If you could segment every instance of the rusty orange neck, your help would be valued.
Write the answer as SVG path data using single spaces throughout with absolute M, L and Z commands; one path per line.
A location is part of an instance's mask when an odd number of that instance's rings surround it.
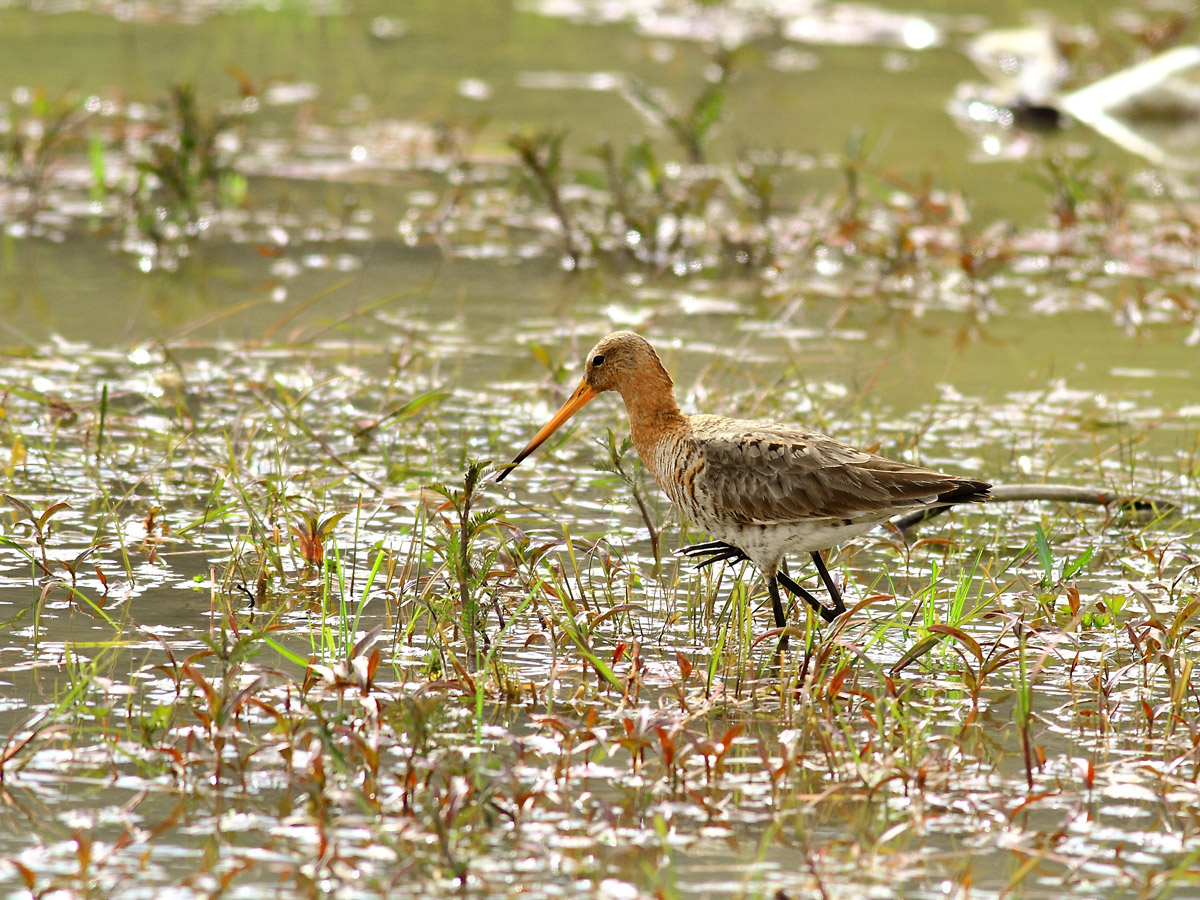
M 642 462 L 653 472 L 655 456 L 654 449 L 660 442 L 687 429 L 687 418 L 681 411 L 676 400 L 673 381 L 656 356 L 651 364 L 640 367 L 635 377 L 626 380 L 617 388 L 624 402 L 630 422 L 632 440 Z

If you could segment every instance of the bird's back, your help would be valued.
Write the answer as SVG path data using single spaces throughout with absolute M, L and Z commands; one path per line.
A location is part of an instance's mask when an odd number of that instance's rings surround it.
M 710 415 L 692 415 L 686 430 L 663 437 L 649 466 L 666 493 L 691 517 L 704 527 L 717 523 L 742 526 L 772 526 L 831 520 L 870 526 L 904 511 L 942 503 L 956 503 L 987 499 L 987 484 L 888 459 L 842 443 L 826 435 L 802 428 L 768 421 L 742 420 Z

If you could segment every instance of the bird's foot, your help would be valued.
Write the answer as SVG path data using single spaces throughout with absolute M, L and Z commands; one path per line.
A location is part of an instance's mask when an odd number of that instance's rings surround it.
M 834 594 L 835 608 L 831 609 L 827 607 L 819 601 L 808 591 L 792 579 L 786 573 L 781 571 L 777 575 L 779 583 L 793 595 L 802 599 L 828 623 L 832 622 L 846 610 L 839 594 Z
M 835 608 L 828 611 L 822 610 L 822 616 L 829 623 L 846 611 L 846 608 L 839 589 L 830 574 L 819 551 L 812 551 L 810 555 L 821 579 L 828 591 Z
M 679 555 L 694 559 L 698 557 L 707 557 L 700 560 L 696 565 L 697 569 L 722 561 L 733 563 L 747 561 L 749 558 L 740 548 L 722 541 L 709 541 L 684 547 L 676 551 Z

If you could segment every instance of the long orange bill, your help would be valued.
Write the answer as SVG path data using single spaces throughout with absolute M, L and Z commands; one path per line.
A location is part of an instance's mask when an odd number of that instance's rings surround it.
M 525 448 L 515 456 L 509 466 L 496 478 L 497 482 L 502 481 L 519 464 L 532 453 L 564 423 L 599 394 L 584 379 L 570 397 L 545 426 L 539 431 Z

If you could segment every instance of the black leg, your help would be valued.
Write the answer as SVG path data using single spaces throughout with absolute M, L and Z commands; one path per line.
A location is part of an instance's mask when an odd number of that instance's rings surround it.
M 831 622 L 838 616 L 838 612 L 827 608 L 816 599 L 813 595 L 783 572 L 777 575 L 780 584 L 791 593 L 802 599 L 827 622 Z
M 765 575 L 766 581 L 771 600 L 776 627 L 782 629 L 786 627 L 786 617 L 779 592 L 776 575 Z M 777 648 L 777 652 L 786 651 L 788 646 L 788 634 L 782 633 Z
M 841 594 L 831 577 L 819 552 L 814 550 L 811 555 L 818 572 L 829 593 L 834 605 L 833 617 L 840 615 L 846 610 Z
M 828 623 L 833 621 L 846 610 L 841 594 L 833 580 L 819 552 L 813 551 L 811 556 L 820 577 L 828 592 L 833 603 L 832 609 L 825 606 L 809 592 L 790 577 L 787 571 L 786 560 L 776 575 L 767 577 L 768 589 L 771 595 L 777 627 L 783 628 L 787 619 L 778 592 L 779 584 L 795 596 L 802 599 Z M 705 557 L 696 564 L 697 569 L 719 562 L 739 563 L 750 559 L 741 549 L 724 541 L 708 541 L 679 548 L 678 554 L 690 558 Z M 786 637 L 780 647 L 786 649 Z
M 742 562 L 748 559 L 745 553 L 737 547 L 722 541 L 712 541 L 692 545 L 682 548 L 677 552 L 681 555 L 691 558 L 703 556 L 709 557 L 697 563 L 696 568 L 699 569 L 717 562 L 726 561 L 733 563 Z
M 695 568 L 700 569 L 718 562 L 727 562 L 734 564 L 745 561 L 749 558 L 738 549 L 732 547 L 726 550 L 714 551 L 709 558 L 702 560 L 696 564 Z
M 714 540 L 690 545 L 680 548 L 677 552 L 682 555 L 691 555 L 708 553 L 729 548 L 733 546 L 723 541 Z

